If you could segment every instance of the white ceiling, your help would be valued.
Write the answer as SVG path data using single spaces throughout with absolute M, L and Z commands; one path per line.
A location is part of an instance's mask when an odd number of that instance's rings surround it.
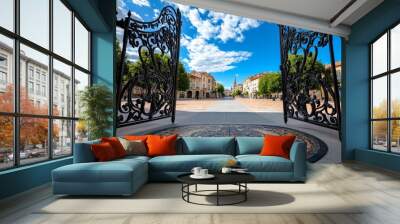
M 178 3 L 195 6 L 201 8 L 257 19 L 279 24 L 293 26 L 325 33 L 328 33 L 346 37 L 350 34 L 350 26 L 382 2 L 384 0 L 172 0 Z

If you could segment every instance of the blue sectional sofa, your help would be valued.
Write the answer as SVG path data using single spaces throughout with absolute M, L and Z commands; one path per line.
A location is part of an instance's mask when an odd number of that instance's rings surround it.
M 208 169 L 212 172 L 217 172 L 230 160 L 236 160 L 241 167 L 246 169 L 256 177 L 256 181 L 265 182 L 304 182 L 306 178 L 306 148 L 303 142 L 295 142 L 291 148 L 290 159 L 272 156 L 258 156 L 263 145 L 263 137 L 182 137 L 177 140 L 177 155 L 152 157 L 140 156 L 129 156 L 121 159 L 105 162 L 96 162 L 90 146 L 99 142 L 95 141 L 75 144 L 74 163 L 53 170 L 52 175 L 54 194 L 80 195 L 132 195 L 143 185 L 147 182 L 175 181 L 178 175 L 189 172 L 194 167 L 199 166 Z

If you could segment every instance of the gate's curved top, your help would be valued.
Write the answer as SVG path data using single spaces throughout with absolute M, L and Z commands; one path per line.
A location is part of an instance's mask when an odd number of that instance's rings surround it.
M 117 92 L 116 115 L 117 127 L 121 127 L 150 121 L 164 118 L 171 117 L 173 123 L 175 118 L 177 67 L 179 63 L 180 34 L 181 24 L 181 15 L 178 8 L 176 11 L 170 5 L 162 9 L 158 18 L 153 21 L 145 22 L 131 18 L 131 12 L 123 19 L 117 21 L 117 26 L 124 30 L 121 57 L 118 65 L 116 83 Z M 137 55 L 137 61 L 133 63 L 126 56 L 129 49 L 130 54 Z

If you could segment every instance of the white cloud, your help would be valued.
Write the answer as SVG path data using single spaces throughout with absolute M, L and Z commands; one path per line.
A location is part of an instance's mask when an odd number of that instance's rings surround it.
M 192 39 L 188 36 L 184 36 L 181 40 L 181 44 L 187 48 L 188 52 L 188 64 L 190 69 L 199 71 L 212 72 L 223 72 L 235 68 L 234 64 L 248 59 L 251 55 L 251 52 L 241 51 L 224 51 L 218 48 L 215 44 L 209 43 L 203 38 L 199 37 Z
M 204 21 L 201 17 L 198 9 L 191 9 L 187 14 L 187 16 L 189 20 L 194 27 L 196 27 L 197 32 L 199 36 L 206 39 L 210 39 L 212 37 L 219 31 L 219 27 L 212 24 L 211 21 L 206 19 Z
M 132 3 L 137 5 L 142 6 L 150 7 L 150 2 L 147 0 L 132 0 Z
M 159 16 L 160 12 L 160 10 L 158 9 L 154 9 L 153 11 L 154 15 L 154 18 L 157 18 Z
M 215 12 L 209 12 L 209 16 L 214 24 L 221 24 L 219 33 L 217 38 L 225 42 L 231 39 L 241 43 L 244 39 L 244 32 L 252 28 L 256 28 L 261 24 L 256 20 L 227 14 Z
M 185 16 L 189 21 L 196 29 L 198 35 L 206 39 L 212 39 L 210 38 L 218 39 L 225 42 L 231 39 L 241 43 L 244 39 L 244 32 L 252 28 L 256 28 L 261 24 L 256 20 L 242 17 L 223 13 L 210 11 L 207 14 L 207 10 L 201 9 L 179 4 L 175 4 L 181 11 L 183 16 Z
M 121 19 L 126 17 L 128 13 L 128 11 L 126 3 L 122 0 L 118 0 L 117 3 L 117 19 Z M 138 20 L 143 21 L 143 18 L 137 13 L 133 11 L 131 11 L 131 17 Z

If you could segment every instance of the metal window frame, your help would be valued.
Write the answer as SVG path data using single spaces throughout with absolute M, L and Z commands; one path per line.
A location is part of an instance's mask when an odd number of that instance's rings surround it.
M 395 68 L 391 69 L 391 33 L 392 29 L 399 25 L 400 25 L 400 21 L 397 22 L 388 27 L 385 31 L 380 34 L 375 38 L 368 44 L 369 48 L 369 100 L 370 98 L 369 107 L 369 117 L 370 121 L 369 123 L 370 127 L 369 142 L 370 146 L 369 149 L 375 151 L 383 151 L 374 148 L 373 125 L 374 122 L 385 121 L 387 122 L 387 148 L 385 152 L 395 154 L 400 154 L 400 152 L 392 152 L 392 138 L 391 134 L 392 126 L 392 121 L 396 121 L 400 120 L 400 117 L 392 117 L 391 96 L 392 85 L 391 84 L 392 75 L 400 72 L 400 67 Z M 373 118 L 373 92 L 374 88 L 373 85 L 373 81 L 382 77 L 386 77 L 387 93 L 387 103 L 386 107 L 387 112 L 386 114 L 386 118 Z M 382 37 L 385 35 L 387 35 L 387 64 L 387 68 L 385 72 L 379 74 L 373 75 L 373 44 Z
M 61 3 L 71 11 L 71 59 L 67 59 L 53 51 L 53 27 L 54 23 L 53 4 L 53 0 L 48 0 L 49 20 L 49 42 L 48 49 L 25 38 L 20 35 L 20 0 L 13 0 L 13 7 L 14 14 L 13 23 L 13 32 L 0 26 L 0 34 L 13 40 L 13 58 L 14 62 L 12 67 L 14 82 L 13 104 L 14 112 L 0 112 L 0 116 L 9 117 L 13 119 L 13 166 L 0 169 L 0 171 L 3 171 L 45 162 L 51 160 L 56 160 L 68 157 L 73 155 L 75 139 L 75 122 L 80 119 L 75 116 L 75 68 L 89 76 L 89 86 L 92 85 L 92 71 L 91 67 L 92 63 L 91 52 L 92 47 L 91 42 L 92 31 L 79 15 L 73 9 L 65 0 L 60 0 Z M 21 113 L 20 108 L 20 45 L 22 44 L 48 56 L 49 60 L 48 69 L 48 106 L 49 106 L 47 115 Z M 20 159 L 20 119 L 25 117 L 28 118 L 42 118 L 48 120 L 48 157 L 34 163 L 21 164 Z M 53 88 L 53 65 L 54 59 L 71 67 L 71 90 L 72 95 L 71 104 L 71 115 L 66 117 L 53 115 L 53 96 L 52 92 Z M 53 132 L 53 122 L 56 120 L 65 120 L 71 122 L 71 154 L 57 157 L 53 156 Z M 81 23 L 88 32 L 88 68 L 86 69 L 75 63 L 75 18 Z

